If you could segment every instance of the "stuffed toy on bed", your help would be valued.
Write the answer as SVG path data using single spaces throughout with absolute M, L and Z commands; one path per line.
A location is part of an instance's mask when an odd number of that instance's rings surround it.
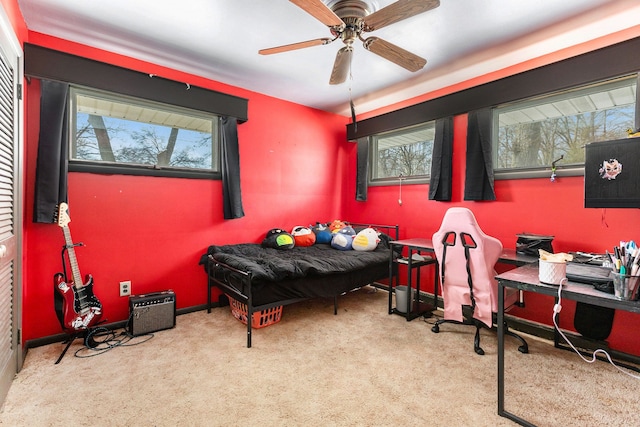
M 301 226 L 297 226 L 293 228 L 291 234 L 294 236 L 295 246 L 312 246 L 316 241 L 316 236 L 310 228 Z
M 316 222 L 316 225 L 311 227 L 312 230 L 316 237 L 315 244 L 330 244 L 332 239 L 332 235 L 329 229 L 325 223 Z
M 347 251 L 352 249 L 353 240 L 356 234 L 354 229 L 350 226 L 346 226 L 334 233 L 331 241 L 331 247 L 335 249 Z
M 293 248 L 295 245 L 295 241 L 293 236 L 289 233 L 279 228 L 275 228 L 268 231 L 264 239 L 261 244 L 264 248 L 284 249 L 284 250 Z
M 353 241 L 352 246 L 354 250 L 359 251 L 371 251 L 375 250 L 380 240 L 378 232 L 374 229 L 369 227 L 364 229 L 357 233 Z
M 347 226 L 347 223 L 337 219 L 332 221 L 329 225 L 329 229 L 333 235 L 334 234 L 338 232 L 338 231 Z

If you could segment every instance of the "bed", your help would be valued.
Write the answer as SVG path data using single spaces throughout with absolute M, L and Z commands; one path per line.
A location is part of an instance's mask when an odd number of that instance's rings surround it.
M 311 246 L 295 247 L 285 250 L 265 248 L 255 243 L 243 243 L 220 246 L 212 245 L 200 259 L 208 278 L 207 285 L 208 293 L 207 310 L 209 314 L 214 304 L 212 300 L 212 290 L 215 286 L 224 294 L 236 301 L 245 305 L 247 313 L 247 347 L 251 347 L 251 338 L 253 314 L 276 307 L 280 307 L 313 298 L 332 298 L 334 302 L 334 314 L 337 314 L 337 304 L 338 296 L 353 290 L 390 277 L 393 266 L 389 241 L 398 239 L 399 229 L 398 225 L 383 225 L 348 223 L 357 230 L 369 227 L 376 229 L 380 234 L 380 241 L 373 251 L 338 250 L 327 244 L 316 244 Z

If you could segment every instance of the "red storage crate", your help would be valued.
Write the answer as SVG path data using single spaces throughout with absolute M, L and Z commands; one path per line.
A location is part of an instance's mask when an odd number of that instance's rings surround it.
M 253 312 L 251 326 L 256 329 L 265 327 L 279 322 L 281 319 L 283 307 L 279 305 L 278 307 L 270 308 L 257 312 Z M 234 317 L 247 325 L 247 320 L 248 314 L 247 305 L 238 301 L 227 295 L 229 299 L 231 311 Z

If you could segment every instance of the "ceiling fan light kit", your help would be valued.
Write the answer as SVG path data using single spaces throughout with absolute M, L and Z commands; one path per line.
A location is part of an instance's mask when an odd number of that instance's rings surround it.
M 265 55 L 280 53 L 320 45 L 329 44 L 338 39 L 342 40 L 345 46 L 338 50 L 330 78 L 330 84 L 334 85 L 343 83 L 349 74 L 354 42 L 357 38 L 362 42 L 365 49 L 410 71 L 415 72 L 423 68 L 427 61 L 423 58 L 389 42 L 374 36 L 366 38 L 362 38 L 362 33 L 370 32 L 435 8 L 440 5 L 440 0 L 399 0 L 374 12 L 372 5 L 363 0 L 330 0 L 327 5 L 321 0 L 289 0 L 324 24 L 328 26 L 333 38 L 322 38 L 259 50 L 259 53 Z

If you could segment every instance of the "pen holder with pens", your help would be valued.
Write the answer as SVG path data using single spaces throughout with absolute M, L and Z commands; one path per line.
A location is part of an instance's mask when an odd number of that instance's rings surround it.
M 620 273 L 613 271 L 611 274 L 613 278 L 614 291 L 614 295 L 617 299 L 624 300 L 637 300 L 638 296 L 640 281 L 640 276 L 634 276 Z

